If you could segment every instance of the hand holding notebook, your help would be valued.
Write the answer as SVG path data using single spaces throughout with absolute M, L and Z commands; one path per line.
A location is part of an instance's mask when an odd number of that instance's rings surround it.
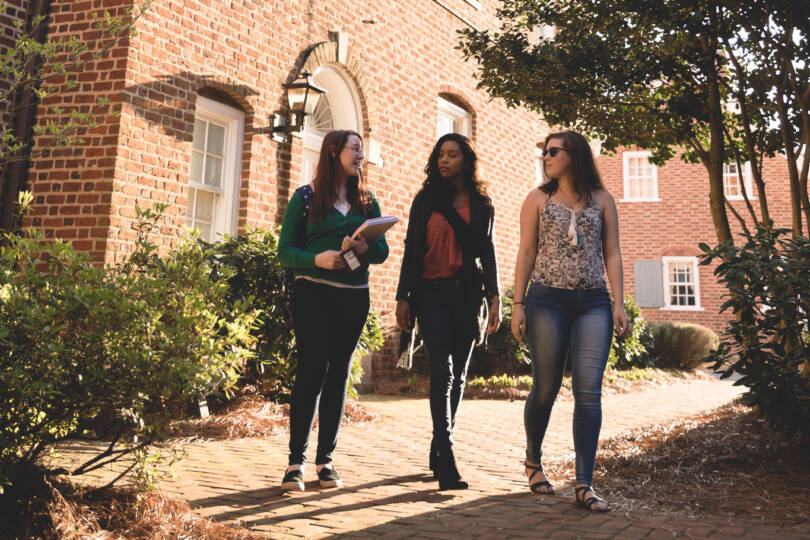
M 399 221 L 399 218 L 391 216 L 381 216 L 383 217 L 371 218 L 367 220 L 355 230 L 351 237 L 352 239 L 357 240 L 362 236 L 366 243 L 376 242 L 386 231 Z M 356 271 L 366 266 L 359 257 L 356 251 L 351 246 L 340 253 L 343 258 L 349 271 Z

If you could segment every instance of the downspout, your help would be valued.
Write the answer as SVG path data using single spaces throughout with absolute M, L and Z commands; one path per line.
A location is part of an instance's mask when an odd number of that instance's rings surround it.
M 36 120 L 37 109 L 39 102 L 35 96 L 38 85 L 34 87 L 21 88 L 13 99 L 15 115 L 10 121 L 14 128 L 14 133 L 23 143 L 22 152 L 25 158 L 7 163 L 3 173 L 5 177 L 1 196 L 2 206 L 0 228 L 8 232 L 13 232 L 19 225 L 16 220 L 17 214 L 15 206 L 20 191 L 27 187 L 27 177 L 31 163 L 30 154 L 33 142 L 33 130 Z M 24 31 L 30 35 L 34 21 L 37 17 L 44 16 L 44 21 L 31 36 L 39 43 L 44 43 L 47 38 L 48 19 L 50 14 L 51 0 L 34 0 L 32 8 L 28 15 Z M 41 69 L 42 57 L 31 62 L 27 69 L 36 74 Z

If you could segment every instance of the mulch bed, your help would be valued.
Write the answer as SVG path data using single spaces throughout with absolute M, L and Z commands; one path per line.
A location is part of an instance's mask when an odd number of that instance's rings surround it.
M 265 539 L 266 535 L 254 533 L 236 524 L 219 524 L 196 515 L 186 502 L 166 498 L 158 492 L 151 492 L 140 496 L 131 489 L 112 488 L 92 497 L 65 486 L 59 486 L 52 490 L 51 498 L 44 508 L 44 518 L 48 525 L 42 537 L 51 540 L 67 538 L 102 540 L 125 539 L 136 540 L 180 538 L 192 540 L 254 540 Z
M 622 377 L 612 370 L 608 370 L 605 374 L 602 390 L 603 395 L 627 393 L 660 387 L 688 380 L 698 380 L 711 378 L 710 374 L 700 371 L 677 371 L 651 370 L 647 371 L 644 378 L 631 379 Z M 405 377 L 376 383 L 376 393 L 386 395 L 398 395 L 414 397 L 427 397 L 429 393 L 429 377 L 425 375 L 415 375 L 409 378 Z M 484 388 L 476 387 L 469 385 L 470 377 L 468 377 L 468 383 L 464 391 L 464 399 L 488 399 L 521 400 L 528 396 L 530 388 L 489 386 Z M 570 377 L 565 377 L 557 399 L 565 401 L 573 400 Z
M 287 433 L 289 429 L 289 404 L 281 404 L 268 400 L 259 394 L 247 392 L 210 417 L 180 421 L 173 424 L 170 436 L 177 440 L 188 442 L 204 440 L 222 440 L 242 438 L 262 438 Z M 376 421 L 380 417 L 377 413 L 368 409 L 357 401 L 349 399 L 347 402 L 343 425 Z
M 672 514 L 687 518 L 720 517 L 740 521 L 776 524 L 796 524 L 807 520 L 810 513 L 810 440 L 789 441 L 773 431 L 750 409 L 738 404 L 731 404 L 701 415 L 670 423 L 643 427 L 600 443 L 594 484 L 601 495 L 611 501 L 616 511 L 632 514 L 636 511 L 652 511 L 659 514 Z M 569 483 L 574 477 L 573 455 L 556 460 L 550 459 L 544 464 L 550 480 Z

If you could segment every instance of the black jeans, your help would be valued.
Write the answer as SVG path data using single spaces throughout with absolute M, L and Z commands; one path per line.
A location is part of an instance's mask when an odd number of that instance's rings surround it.
M 336 446 L 338 430 L 345 410 L 347 384 L 351 368 L 352 358 L 369 311 L 369 290 L 341 288 L 297 278 L 294 285 L 293 318 L 299 357 L 290 409 L 290 446 L 289 464 L 303 464 L 317 407 L 319 420 L 318 443 L 315 464 L 326 464 L 332 462 L 332 454 Z
M 459 405 L 463 394 L 469 362 L 475 338 L 476 315 L 469 312 L 464 296 L 464 288 L 457 278 L 441 278 L 432 280 L 423 280 L 420 288 L 417 312 L 419 327 L 428 355 L 430 367 L 430 405 L 433 427 L 433 439 L 438 450 L 450 450 L 453 444 L 452 434 Z

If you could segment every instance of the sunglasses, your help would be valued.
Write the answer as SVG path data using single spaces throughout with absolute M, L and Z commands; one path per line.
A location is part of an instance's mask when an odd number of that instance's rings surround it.
M 548 148 L 543 150 L 543 154 L 542 152 L 543 157 L 549 156 L 553 158 L 556 157 L 557 153 L 560 151 L 564 151 L 568 152 L 569 151 L 565 148 L 561 147 L 550 147 Z

